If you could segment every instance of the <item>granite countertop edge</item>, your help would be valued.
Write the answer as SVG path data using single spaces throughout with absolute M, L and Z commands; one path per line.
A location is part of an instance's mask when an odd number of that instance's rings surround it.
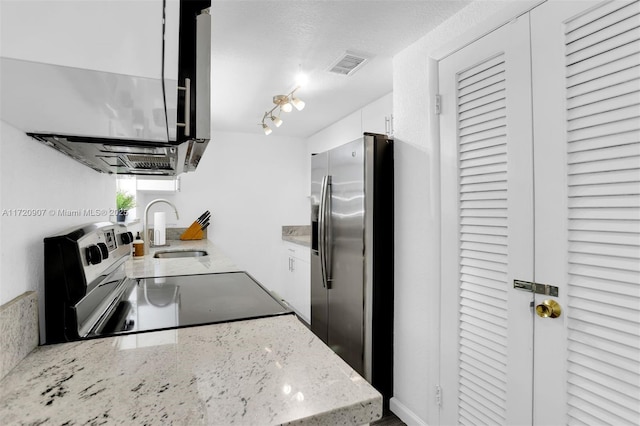
M 135 424 L 155 424 L 159 423 L 268 425 L 281 424 L 304 425 L 359 425 L 376 420 L 382 416 L 382 396 L 298 321 L 293 315 L 282 316 L 74 342 L 39 347 L 0 382 L 0 424 L 89 423 L 100 421 Z

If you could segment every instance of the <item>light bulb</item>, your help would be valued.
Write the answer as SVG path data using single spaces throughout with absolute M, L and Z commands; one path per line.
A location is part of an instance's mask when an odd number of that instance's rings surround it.
M 295 108 L 299 111 L 303 110 L 305 106 L 305 102 L 301 100 L 298 98 L 292 98 L 292 100 L 291 102 Z
M 308 82 L 308 78 L 307 74 L 303 73 L 304 72 L 299 72 L 296 76 L 296 80 L 295 78 L 296 84 L 299 88 L 300 87 L 306 86 Z
M 277 128 L 281 126 L 283 122 L 279 117 L 271 115 L 273 116 L 270 117 L 273 122 Z
M 272 132 L 272 130 L 267 124 L 263 123 L 262 124 L 262 125 L 265 135 L 270 135 Z
M 281 111 L 286 112 L 291 112 L 292 110 L 292 104 L 287 101 L 286 103 L 282 103 L 280 106 Z

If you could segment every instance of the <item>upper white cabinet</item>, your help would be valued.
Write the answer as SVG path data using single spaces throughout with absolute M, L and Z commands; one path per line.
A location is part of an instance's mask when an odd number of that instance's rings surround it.
M 1 119 L 25 132 L 113 139 L 140 140 L 163 143 L 176 140 L 181 5 L 179 0 L 140 0 L 118 1 L 98 0 L 76 1 L 8 1 L 0 3 L 0 33 L 2 41 L 0 53 L 0 83 L 3 88 Z
M 393 116 L 392 93 L 389 94 L 365 106 L 362 110 L 362 131 L 366 132 L 384 134 L 391 136 L 393 135 Z
M 362 137 L 364 132 L 393 135 L 393 92 L 382 97 L 347 116 L 330 126 L 311 136 L 308 140 L 308 145 L 311 152 L 323 152 Z
M 77 1 L 32 1 L 4 0 L 0 4 L 0 38 L 2 42 L 0 53 L 2 57 L 42 63 L 148 78 L 162 78 L 163 0 L 133 0 L 121 1 L 99 0 Z M 177 55 L 178 15 L 167 20 L 167 25 L 175 31 L 175 40 L 167 43 L 175 48 L 173 77 L 177 80 Z M 167 10 L 179 12 L 179 2 L 168 1 Z

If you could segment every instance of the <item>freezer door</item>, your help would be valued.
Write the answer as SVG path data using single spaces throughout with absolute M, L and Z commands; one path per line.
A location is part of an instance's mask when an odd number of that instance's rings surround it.
M 311 329 L 323 342 L 327 343 L 327 290 L 323 283 L 319 249 L 319 228 L 320 202 L 322 185 L 323 179 L 328 175 L 328 153 L 324 152 L 319 154 L 314 154 L 311 159 L 311 222 L 312 226 L 311 259 Z
M 331 252 L 328 257 L 332 259 L 328 297 L 328 345 L 359 373 L 363 375 L 364 327 L 364 239 L 365 211 L 364 176 L 364 140 L 360 139 L 329 151 L 329 174 L 331 178 L 331 190 L 330 203 L 332 208 L 330 222 L 332 226 L 328 238 L 328 248 Z

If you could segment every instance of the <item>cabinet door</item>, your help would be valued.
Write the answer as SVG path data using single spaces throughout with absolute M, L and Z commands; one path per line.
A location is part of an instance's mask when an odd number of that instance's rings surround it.
M 310 275 L 311 273 L 310 262 L 303 260 L 300 258 L 292 258 L 293 273 L 293 277 L 291 289 L 291 303 L 295 309 L 306 322 L 310 324 Z
M 311 295 L 310 276 L 311 272 L 310 261 L 310 248 L 291 243 L 285 242 L 283 245 L 282 257 L 283 279 L 281 280 L 280 295 L 307 323 L 310 323 L 311 303 Z
M 362 112 L 362 131 L 366 132 L 384 134 L 391 134 L 392 97 L 392 94 L 389 94 L 363 107 Z
M 2 45 L 2 57 L 69 67 L 107 72 L 121 75 L 160 79 L 162 67 L 163 0 L 158 0 L 141 1 L 3 1 L 1 7 L 0 22 Z

